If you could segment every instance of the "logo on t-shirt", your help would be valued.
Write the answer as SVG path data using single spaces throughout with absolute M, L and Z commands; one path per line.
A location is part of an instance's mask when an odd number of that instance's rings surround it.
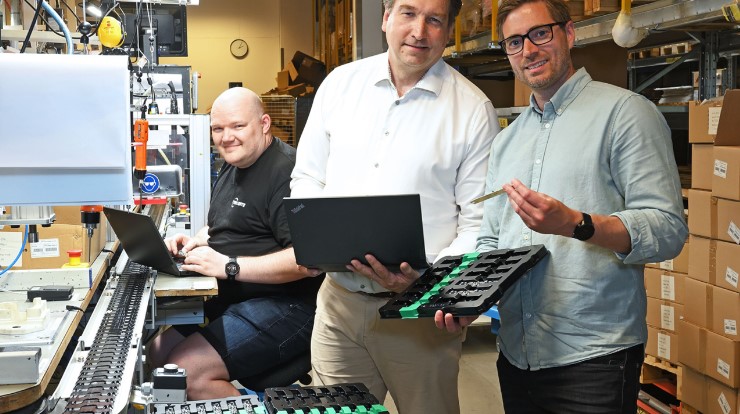
M 240 202 L 238 198 L 238 197 L 232 201 L 231 206 L 232 208 L 236 206 L 243 207 L 247 206 L 246 205 L 244 202 Z

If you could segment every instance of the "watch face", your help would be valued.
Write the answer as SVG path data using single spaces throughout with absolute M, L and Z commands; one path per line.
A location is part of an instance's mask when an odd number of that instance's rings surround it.
M 239 267 L 237 263 L 229 262 L 226 266 L 226 274 L 230 276 L 235 276 L 239 271 Z

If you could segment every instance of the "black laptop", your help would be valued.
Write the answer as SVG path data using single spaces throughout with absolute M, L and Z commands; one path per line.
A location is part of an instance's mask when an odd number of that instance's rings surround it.
M 180 269 L 181 263 L 177 263 L 168 250 L 154 222 L 150 216 L 142 214 L 104 207 L 104 213 L 128 256 L 131 261 L 153 268 L 161 272 L 177 276 L 195 276 L 200 274 Z
M 284 207 L 286 212 L 297 263 L 306 267 L 338 272 L 347 271 L 346 267 L 353 258 L 367 264 L 364 254 L 372 254 L 382 263 L 391 270 L 397 270 L 402 262 L 407 262 L 416 269 L 428 267 L 425 253 L 420 198 L 418 194 L 412 195 L 395 195 L 317 198 L 284 198 Z

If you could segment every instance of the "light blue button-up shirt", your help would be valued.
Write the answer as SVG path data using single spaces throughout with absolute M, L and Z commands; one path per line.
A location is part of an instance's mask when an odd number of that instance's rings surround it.
M 567 237 L 543 234 L 530 230 L 513 210 L 506 196 L 485 201 L 485 211 L 477 251 L 544 244 L 551 254 L 509 289 L 499 303 L 501 322 L 498 341 L 501 350 L 511 363 L 522 369 L 538 369 L 566 365 L 615 352 L 646 341 L 646 297 L 643 279 L 643 264 L 673 258 L 679 253 L 687 236 L 680 185 L 668 125 L 653 104 L 638 94 L 593 80 L 584 69 L 579 69 L 539 111 L 532 96 L 529 108 L 497 136 L 492 145 L 486 184 L 487 193 L 516 178 L 532 189 L 558 199 L 571 208 L 589 213 L 618 216 L 629 232 L 632 249 L 626 256 Z

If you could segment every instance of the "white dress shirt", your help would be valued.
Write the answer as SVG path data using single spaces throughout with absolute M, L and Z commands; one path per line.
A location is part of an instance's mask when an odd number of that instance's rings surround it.
M 482 216 L 482 205 L 471 204 L 471 200 L 483 194 L 489 150 L 493 139 L 499 130 L 496 114 L 491 102 L 476 86 L 440 59 L 413 88 L 400 98 L 389 76 L 388 54 L 385 53 L 341 66 L 333 70 L 318 89 L 307 123 L 299 140 L 296 165 L 292 174 L 291 197 L 420 194 L 427 261 L 433 262 L 441 257 L 474 251 Z M 351 291 L 380 292 L 386 289 L 361 275 L 346 272 L 329 274 L 335 281 Z

